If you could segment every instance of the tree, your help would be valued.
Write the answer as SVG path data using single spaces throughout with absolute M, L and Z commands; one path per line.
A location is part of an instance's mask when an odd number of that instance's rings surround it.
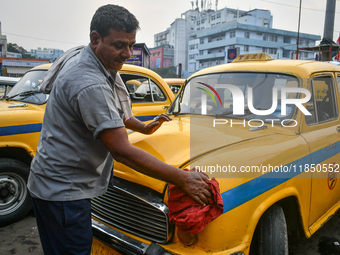
M 27 54 L 27 49 L 26 51 L 23 47 L 19 46 L 15 43 L 8 43 L 7 46 L 7 51 L 22 54 L 22 57 L 25 58 L 35 58 L 35 56 L 31 56 L 30 54 Z

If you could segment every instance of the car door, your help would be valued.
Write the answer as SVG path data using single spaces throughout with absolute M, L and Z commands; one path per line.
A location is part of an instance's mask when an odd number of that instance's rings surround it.
M 172 101 L 169 95 L 164 88 L 161 83 L 156 82 L 155 80 L 145 75 L 128 73 L 122 73 L 119 74 L 126 85 L 129 92 L 132 103 L 132 110 L 135 117 L 142 121 L 146 121 L 154 119 L 157 116 L 162 113 L 166 113 L 167 109 L 170 105 Z
M 311 165 L 307 164 L 302 166 L 303 170 L 311 172 L 312 181 L 311 182 L 311 201 L 309 221 L 310 230 L 312 234 L 318 227 L 317 220 L 323 221 L 322 216 L 338 202 L 340 197 L 340 184 L 337 180 L 339 176 L 340 152 L 340 124 L 338 114 L 338 90 L 335 85 L 337 82 L 333 74 L 329 73 L 323 73 L 312 77 L 310 81 L 310 89 L 312 96 L 310 100 L 307 104 L 307 108 L 312 114 L 311 116 L 305 115 L 304 131 L 302 135 L 306 140 L 309 146 L 312 160 Z

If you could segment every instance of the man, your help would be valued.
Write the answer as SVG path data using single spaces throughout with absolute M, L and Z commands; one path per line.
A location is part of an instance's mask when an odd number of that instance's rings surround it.
M 146 152 L 131 145 L 128 140 L 126 128 L 146 134 L 152 134 L 166 121 L 172 120 L 164 113 L 156 120 L 147 125 L 132 117 L 129 98 L 123 93 L 127 92 L 117 85 L 120 78 L 115 72 L 120 69 L 126 60 L 130 58 L 139 24 L 134 16 L 121 6 L 107 5 L 99 8 L 91 20 L 90 43 L 86 48 L 71 51 L 53 64 L 46 77 L 52 73 L 53 78 L 48 85 L 52 87 L 46 109 L 37 152 L 32 162 L 28 185 L 32 198 L 44 254 L 90 254 L 92 241 L 90 199 L 105 193 L 113 166 L 113 158 L 142 173 L 176 185 L 201 204 L 206 204 L 211 196 L 208 185 L 199 173 L 192 179 L 189 173 L 166 164 Z

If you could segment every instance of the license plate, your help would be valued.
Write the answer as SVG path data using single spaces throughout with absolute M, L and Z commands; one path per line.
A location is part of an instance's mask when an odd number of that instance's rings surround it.
M 92 247 L 91 251 L 91 255 L 122 255 L 122 254 L 116 251 L 112 248 L 105 244 L 94 238 L 93 239 Z

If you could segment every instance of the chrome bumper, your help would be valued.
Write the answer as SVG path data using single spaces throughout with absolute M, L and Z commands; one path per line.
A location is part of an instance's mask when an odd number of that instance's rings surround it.
M 93 236 L 95 237 L 107 245 L 111 247 L 115 250 L 125 255 L 167 255 L 173 255 L 170 253 L 166 252 L 164 248 L 157 244 L 156 243 L 146 244 L 130 237 L 97 221 L 94 219 L 92 219 L 92 226 Z

